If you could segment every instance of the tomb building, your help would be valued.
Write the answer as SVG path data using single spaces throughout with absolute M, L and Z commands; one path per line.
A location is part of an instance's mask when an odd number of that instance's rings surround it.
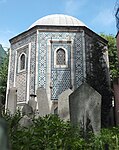
M 31 95 L 36 95 L 38 88 L 42 88 L 46 90 L 48 103 L 50 112 L 54 112 L 57 109 L 58 97 L 61 93 L 70 88 L 73 91 L 79 87 L 82 83 L 86 81 L 87 75 L 89 75 L 93 67 L 92 66 L 90 59 L 92 55 L 93 40 L 95 39 L 99 42 L 102 47 L 101 51 L 103 50 L 103 64 L 107 70 L 107 74 L 106 77 L 109 82 L 108 70 L 109 66 L 108 58 L 108 54 L 106 46 L 107 46 L 107 41 L 94 32 L 90 29 L 82 22 L 78 19 L 71 16 L 60 14 L 52 14 L 39 19 L 34 23 L 25 31 L 10 39 L 10 46 L 11 44 L 9 59 L 9 66 L 8 77 L 7 92 L 8 94 L 9 89 L 13 87 L 17 88 L 17 105 L 22 106 L 29 101 Z M 6 100 L 6 108 L 7 106 L 7 98 Z M 37 102 L 37 95 L 35 99 Z

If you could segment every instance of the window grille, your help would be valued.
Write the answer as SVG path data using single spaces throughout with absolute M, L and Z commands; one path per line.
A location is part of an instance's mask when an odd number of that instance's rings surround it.
M 66 56 L 64 55 L 66 55 L 64 50 L 61 48 L 57 50 L 56 55 L 56 64 L 59 65 L 66 65 Z
M 22 54 L 20 57 L 20 70 L 24 70 L 25 68 L 25 54 Z

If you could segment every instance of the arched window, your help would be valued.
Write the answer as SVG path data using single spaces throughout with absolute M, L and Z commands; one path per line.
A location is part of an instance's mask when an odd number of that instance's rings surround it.
M 25 54 L 22 54 L 20 58 L 20 70 L 26 69 L 25 68 Z
M 26 55 L 27 54 L 23 53 L 19 56 L 19 71 L 25 70 L 26 62 Z
M 59 48 L 56 52 L 56 65 L 66 65 L 66 56 L 65 51 L 61 48 Z

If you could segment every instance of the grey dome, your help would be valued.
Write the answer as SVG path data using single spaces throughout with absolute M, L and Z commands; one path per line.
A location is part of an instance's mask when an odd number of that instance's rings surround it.
M 42 18 L 41 18 L 32 24 L 29 28 L 29 29 L 37 25 L 44 25 L 59 26 L 87 26 L 85 24 L 76 18 L 71 16 L 60 14 L 52 14 L 54 15 L 49 15 Z

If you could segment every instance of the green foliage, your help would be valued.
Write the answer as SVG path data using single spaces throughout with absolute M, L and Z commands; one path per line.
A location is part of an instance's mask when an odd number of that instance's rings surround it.
M 5 103 L 5 97 L 6 93 L 7 81 L 8 67 L 8 55 L 5 56 L 7 57 L 5 57 L 3 62 L 0 67 L 0 96 L 4 102 L 2 103 Z
M 114 36 L 112 35 L 108 35 L 102 34 L 100 35 L 108 41 L 108 46 L 109 60 L 110 70 L 110 74 L 112 79 L 117 78 L 119 75 L 118 59 L 117 52 L 116 40 Z
M 119 127 L 114 128 L 116 127 L 108 129 L 102 129 L 99 135 L 97 136 L 93 136 L 92 141 L 92 146 L 94 150 L 105 150 L 106 148 L 110 150 L 118 150 L 119 148 Z
M 41 150 L 39 149 L 46 150 L 71 150 L 69 149 L 74 150 L 83 149 L 83 147 L 86 147 L 86 144 L 84 140 L 80 135 L 80 130 L 77 128 L 72 127 L 69 122 L 65 122 L 60 119 L 57 115 L 48 115 L 42 118 L 40 117 L 37 119 L 33 119 L 33 125 L 28 128 L 20 128 L 18 122 L 21 117 L 20 117 L 19 113 L 18 113 L 13 116 L 7 115 L 5 117 L 8 122 L 9 128 L 9 134 L 12 147 L 13 150 Z
M 9 132 L 9 136 L 12 150 L 105 150 L 107 146 L 109 150 L 118 150 L 119 148 L 119 127 L 116 127 L 108 129 L 102 129 L 100 133 L 96 136 L 92 133 L 87 133 L 87 138 L 83 138 L 83 135 L 79 128 L 71 126 L 70 122 L 65 122 L 60 119 L 57 115 L 48 115 L 42 118 L 40 117 L 36 119 L 33 119 L 33 125 L 27 128 L 21 128 L 18 123 L 22 116 L 21 115 L 19 111 L 16 114 L 12 115 L 8 113 L 3 115 L 8 124 Z

